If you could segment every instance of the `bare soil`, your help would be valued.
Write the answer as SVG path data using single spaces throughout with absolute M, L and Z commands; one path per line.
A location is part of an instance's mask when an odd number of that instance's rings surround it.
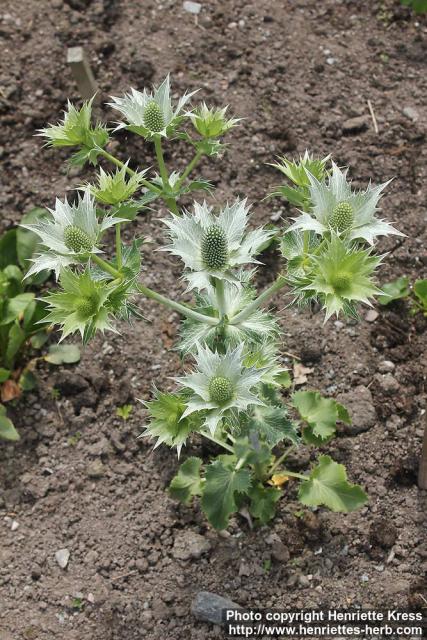
M 362 511 L 347 516 L 302 510 L 291 484 L 270 527 L 250 529 L 246 520 L 237 515 L 226 533 L 213 532 L 198 507 L 183 508 L 170 499 L 165 490 L 178 465 L 174 452 L 137 439 L 146 418 L 139 400 L 150 397 L 152 384 L 168 389 L 181 363 L 172 348 L 178 325 L 177 316 L 145 299 L 141 303 L 150 322 L 120 327 L 122 334 L 99 337 L 84 350 L 81 364 L 60 369 L 39 366 L 40 387 L 10 409 L 23 438 L 16 446 L 0 444 L 0 640 L 137 640 L 191 640 L 222 637 L 221 629 L 196 621 L 189 612 L 192 599 L 199 590 L 210 590 L 255 608 L 426 606 L 426 495 L 416 487 L 417 462 L 425 418 L 426 321 L 409 315 L 405 303 L 381 310 L 375 322 L 337 322 L 323 325 L 322 313 L 302 314 L 286 307 L 286 297 L 275 299 L 284 332 L 283 349 L 312 369 L 307 386 L 347 400 L 365 431 L 343 431 L 327 450 L 348 468 L 350 478 L 366 487 L 371 501 Z M 64 153 L 42 149 L 34 130 L 56 121 L 67 100 L 79 97 L 65 61 L 67 45 L 84 45 L 105 99 L 131 87 L 159 81 L 170 71 L 176 92 L 201 87 L 200 98 L 219 105 L 229 104 L 231 112 L 246 119 L 231 135 L 229 151 L 220 162 L 203 162 L 200 172 L 217 185 L 217 202 L 245 194 L 253 204 L 254 223 L 292 215 L 284 202 L 261 200 L 281 178 L 268 164 L 279 154 L 296 155 L 309 148 L 317 154 L 333 153 L 339 165 L 350 165 L 357 187 L 395 177 L 383 202 L 383 213 L 408 236 L 381 241 L 380 249 L 388 254 L 380 276 L 384 282 L 404 273 L 413 279 L 427 276 L 426 231 L 426 22 L 395 2 L 312 1 L 308 0 L 205 1 L 198 19 L 183 10 L 181 1 L 85 0 L 2 0 L 0 8 L 0 88 L 1 229 L 11 227 L 30 206 L 53 204 L 54 199 L 90 177 L 90 171 L 66 171 Z M 182 294 L 179 263 L 152 250 L 159 244 L 158 210 L 140 216 L 128 233 L 149 236 L 153 243 L 144 247 L 144 278 L 148 285 L 177 298 Z M 152 150 L 135 137 L 122 135 L 116 152 L 144 166 L 152 164 Z M 276 256 L 268 255 L 260 287 L 272 280 L 279 264 Z M 71 554 L 66 570 L 59 568 L 54 553 L 65 547 Z M 184 166 L 181 147 L 170 145 L 169 163 Z M 116 407 L 131 402 L 132 416 L 125 422 L 116 416 Z M 294 462 L 306 470 L 314 454 L 307 450 Z M 196 439 L 184 454 L 209 454 Z M 379 131 L 375 133 L 366 100 L 373 104 Z M 349 119 L 367 116 L 356 130 Z M 106 107 L 98 116 L 115 120 Z M 193 544 L 199 533 L 207 544 Z M 292 367 L 292 356 L 283 358 Z

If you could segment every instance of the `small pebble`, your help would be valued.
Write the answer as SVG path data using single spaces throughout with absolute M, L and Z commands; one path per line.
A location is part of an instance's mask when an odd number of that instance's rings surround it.
M 187 0 L 183 2 L 183 9 L 186 11 L 195 15 L 199 14 L 202 8 L 202 6 L 200 3 Z
M 70 553 L 68 549 L 64 548 L 59 550 L 55 553 L 55 558 L 59 566 L 64 570 L 67 566 L 69 561 L 70 555 Z

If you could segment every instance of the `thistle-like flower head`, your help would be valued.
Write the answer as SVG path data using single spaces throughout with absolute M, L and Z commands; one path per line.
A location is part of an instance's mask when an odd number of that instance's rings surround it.
M 93 280 L 93 275 L 88 266 L 83 273 L 75 273 L 68 268 L 61 271 L 59 281 L 62 290 L 52 292 L 42 300 L 48 304 L 48 313 L 42 321 L 60 325 L 62 333 L 61 340 L 67 336 L 78 331 L 85 342 L 94 335 L 97 330 L 103 331 L 108 330 L 115 331 L 110 321 L 111 309 L 109 302 L 109 296 L 114 292 L 114 288 L 102 281 Z
M 274 232 L 265 230 L 261 228 L 245 233 L 249 209 L 245 200 L 238 200 L 232 205 L 226 205 L 216 216 L 206 203 L 194 203 L 194 213 L 184 212 L 182 216 L 177 216 L 173 214 L 171 218 L 162 220 L 168 226 L 171 243 L 164 249 L 181 258 L 189 272 L 184 275 L 189 283 L 189 289 L 203 289 L 209 286 L 211 277 L 232 282 L 239 282 L 231 270 L 245 264 L 258 262 L 254 257 L 271 237 Z
M 107 205 L 116 205 L 130 199 L 135 192 L 141 187 L 141 180 L 144 176 L 147 170 L 135 173 L 129 177 L 127 175 L 127 162 L 123 167 L 119 168 L 113 173 L 107 173 L 101 167 L 98 177 L 98 184 L 90 184 L 85 187 L 89 189 L 90 193 L 100 202 Z
M 109 137 L 107 129 L 104 125 L 97 123 L 93 128 L 91 124 L 92 100 L 85 102 L 81 108 L 77 109 L 68 101 L 67 108 L 64 112 L 64 117 L 62 121 L 55 125 L 51 125 L 39 131 L 38 135 L 46 138 L 48 146 L 56 147 L 73 146 L 80 146 L 90 148 L 97 146 L 103 148 L 107 142 Z
M 355 306 L 359 301 L 371 306 L 370 300 L 374 295 L 382 293 L 372 280 L 375 270 L 382 261 L 382 256 L 373 256 L 369 250 L 351 247 L 337 235 L 333 234 L 325 250 L 318 256 L 314 257 L 314 268 L 309 277 L 310 281 L 303 289 L 315 292 L 323 303 L 326 313 L 325 321 L 334 314 L 338 317 L 339 311 L 352 315 L 356 315 Z
M 183 117 L 181 113 L 185 105 L 195 92 L 187 93 L 182 96 L 174 109 L 170 94 L 170 79 L 168 75 L 158 88 L 154 88 L 152 92 L 148 92 L 145 88 L 142 92 L 132 89 L 122 97 L 112 97 L 113 102 L 108 104 L 121 113 L 128 122 L 119 124 L 118 129 L 126 128 L 148 138 L 154 135 L 160 135 L 166 137 L 172 133 Z
M 262 405 L 263 403 L 251 390 L 261 382 L 264 370 L 253 367 L 244 367 L 243 344 L 234 349 L 228 349 L 224 355 L 213 352 L 209 348 L 198 345 L 196 357 L 196 371 L 175 380 L 186 390 L 191 390 L 193 395 L 186 401 L 187 406 L 182 417 L 198 412 L 204 412 L 204 422 L 203 426 L 213 434 L 223 418 L 227 417 L 231 410 L 244 411 L 251 405 Z
M 369 185 L 365 191 L 353 191 L 346 177 L 348 169 L 342 171 L 336 164 L 332 162 L 332 173 L 327 181 L 319 181 L 313 174 L 308 173 L 310 184 L 309 190 L 312 209 L 311 213 L 303 212 L 287 230 L 291 231 L 296 229 L 311 230 L 321 235 L 332 231 L 338 234 L 344 234 L 350 240 L 363 240 L 372 245 L 376 237 L 383 235 L 404 235 L 388 223 L 375 217 L 378 202 L 383 191 L 390 181 L 376 186 Z
M 122 219 L 106 215 L 100 222 L 97 218 L 94 201 L 87 188 L 81 197 L 79 194 L 76 204 L 69 204 L 66 198 L 63 202 L 57 199 L 54 210 L 50 209 L 51 217 L 42 219 L 38 222 L 33 224 L 23 224 L 22 227 L 31 230 L 39 236 L 46 250 L 35 257 L 26 277 L 46 269 L 51 269 L 55 271 L 57 278 L 61 269 L 75 263 L 79 263 L 81 258 L 92 253 L 99 253 L 101 249 L 97 247 L 101 234 L 108 228 L 122 221 Z
M 205 138 L 216 138 L 223 135 L 237 124 L 242 119 L 238 118 L 233 118 L 227 119 L 226 114 L 228 106 L 221 109 L 217 108 L 210 108 L 204 103 L 195 108 L 192 112 L 188 114 L 195 128 L 200 135 Z

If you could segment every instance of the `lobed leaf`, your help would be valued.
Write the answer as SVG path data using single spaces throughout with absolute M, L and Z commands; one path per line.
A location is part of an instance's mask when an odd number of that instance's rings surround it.
M 361 507 L 366 502 L 368 498 L 366 494 L 360 486 L 351 484 L 347 480 L 347 474 L 344 466 L 335 462 L 328 456 L 320 456 L 318 464 L 311 473 L 308 480 L 303 482 L 300 488 L 298 496 L 300 501 L 305 505 L 313 507 L 323 505 L 335 512 L 351 512 Z

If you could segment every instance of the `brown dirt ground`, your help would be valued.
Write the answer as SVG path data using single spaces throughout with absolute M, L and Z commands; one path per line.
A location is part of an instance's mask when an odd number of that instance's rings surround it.
M 296 517 L 300 508 L 290 487 L 270 528 L 249 529 L 242 517 L 234 518 L 226 536 L 210 530 L 198 507 L 182 508 L 169 499 L 164 489 L 178 466 L 173 452 L 136 440 L 144 422 L 144 410 L 135 398 L 149 398 L 152 383 L 167 389 L 180 361 L 171 349 L 178 324 L 177 316 L 144 300 L 144 311 L 151 322 L 122 327 L 122 335 L 99 337 L 85 350 L 80 366 L 61 369 L 40 368 L 40 391 L 29 394 L 12 410 L 23 439 L 17 446 L 1 445 L 0 544 L 0 640 L 202 639 L 222 636 L 220 629 L 193 620 L 189 610 L 194 593 L 204 588 L 227 596 L 244 605 L 261 608 L 420 605 L 426 602 L 425 496 L 417 488 L 415 479 L 425 405 L 426 323 L 410 318 L 404 305 L 381 311 L 377 321 L 323 325 L 321 314 L 302 314 L 285 308 L 285 298 L 276 301 L 284 331 L 284 350 L 296 354 L 314 369 L 308 384 L 332 395 L 351 393 L 357 406 L 357 386 L 369 387 L 378 419 L 369 431 L 355 435 L 342 434 L 330 448 L 335 458 L 347 465 L 350 478 L 365 485 L 371 500 L 363 511 L 345 517 L 322 510 Z M 172 74 L 176 91 L 201 87 L 200 98 L 229 107 L 245 121 L 230 137 L 231 147 L 222 162 L 204 162 L 200 173 L 216 183 L 218 201 L 245 193 L 254 204 L 254 221 L 264 223 L 280 211 L 286 218 L 291 210 L 282 202 L 261 200 L 280 178 L 267 164 L 278 154 L 299 154 L 307 147 L 319 154 L 333 153 L 338 164 L 350 164 L 356 185 L 395 177 L 383 202 L 384 215 L 408 234 L 403 242 L 394 238 L 382 241 L 380 249 L 389 252 L 381 275 L 384 281 L 402 274 L 426 278 L 426 146 L 426 21 L 413 16 L 395 2 L 313 1 L 307 0 L 205 1 L 198 22 L 182 9 L 182 1 L 77 0 L 2 0 L 0 8 L 0 88 L 1 228 L 11 226 L 30 205 L 52 205 L 53 199 L 89 177 L 89 172 L 65 172 L 65 154 L 43 150 L 33 131 L 58 118 L 67 98 L 79 98 L 65 63 L 65 46 L 84 44 L 104 97 Z M 159 290 L 178 298 L 182 290 L 178 263 L 146 247 L 144 279 Z M 178 560 L 176 548 L 192 531 L 204 535 L 211 547 L 201 558 Z M 366 100 L 371 99 L 378 121 L 378 136 L 371 125 L 360 133 L 345 133 L 345 120 L 368 113 Z M 140 139 L 122 136 L 119 152 L 144 165 L 152 163 L 151 149 L 142 149 Z M 158 245 L 158 211 L 140 216 L 131 232 L 150 236 Z M 268 539 L 273 531 L 289 549 L 290 561 L 275 559 Z M 65 572 L 55 563 L 54 552 L 66 546 L 72 555 Z M 114 409 L 127 401 L 135 406 L 130 420 L 123 424 Z M 271 280 L 278 261 L 269 255 L 263 281 Z M 384 360 L 394 362 L 393 381 L 383 379 Z M 306 452 L 295 463 L 306 469 L 312 452 Z M 94 460 L 103 463 L 98 479 L 92 478 Z M 204 453 L 196 440 L 187 451 Z M 403 112 L 409 106 L 418 113 L 412 119 Z M 75 598 L 82 598 L 83 609 L 72 607 Z M 13 532 L 10 517 L 20 524 Z M 185 163 L 181 153 L 175 166 Z

